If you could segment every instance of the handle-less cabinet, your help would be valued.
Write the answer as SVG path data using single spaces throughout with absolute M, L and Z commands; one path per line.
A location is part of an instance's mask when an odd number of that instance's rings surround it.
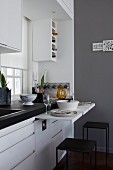
M 12 170 L 35 170 L 35 153 L 32 154 L 22 162 Z
M 55 168 L 56 164 L 56 148 L 63 140 L 63 129 L 59 130 L 61 131 L 57 131 L 57 132 L 51 139 L 51 159 L 52 157 L 51 162 L 51 169 Z M 59 151 L 59 153 L 58 157 L 59 161 L 61 160 L 63 153 L 63 151 Z
M 3 170 L 9 170 L 18 169 L 18 167 L 21 167 L 24 168 L 19 170 L 29 170 L 31 169 L 27 169 L 27 162 L 31 162 L 32 166 L 32 170 L 35 170 L 35 155 L 34 157 L 35 151 L 35 144 L 34 125 L 34 118 L 30 118 L 32 119 L 29 119 L 11 126 L 4 129 L 0 131 L 0 169 Z
M 21 41 L 22 37 L 22 4 L 21 0 L 0 0 L 0 53 L 4 53 L 13 52 L 21 51 L 21 47 L 22 43 Z
M 35 132 L 36 148 L 35 154 L 36 158 L 36 166 L 37 170 L 50 170 L 50 166 L 51 158 L 50 160 L 51 148 L 51 140 L 50 136 L 49 121 L 46 122 L 46 129 L 44 130 L 42 130 L 43 120 L 38 120 L 36 121 L 35 122 Z
M 56 61 L 57 55 L 57 35 L 54 34 L 57 34 L 57 23 L 52 20 L 53 19 L 47 18 L 49 19 L 45 19 L 34 21 L 33 24 L 33 61 L 39 61 L 37 62 L 48 61 Z

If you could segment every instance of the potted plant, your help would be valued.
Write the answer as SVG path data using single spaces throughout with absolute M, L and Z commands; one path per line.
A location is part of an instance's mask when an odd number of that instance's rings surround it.
M 9 87 L 8 89 L 5 77 L 1 72 L 0 70 L 0 106 L 9 105 L 11 104 L 11 90 L 9 90 Z
M 46 69 L 43 74 L 40 81 L 41 81 L 40 88 L 39 92 L 43 94 L 44 92 L 44 88 L 45 84 L 44 80 L 45 82 L 45 74 L 47 71 L 47 69 Z

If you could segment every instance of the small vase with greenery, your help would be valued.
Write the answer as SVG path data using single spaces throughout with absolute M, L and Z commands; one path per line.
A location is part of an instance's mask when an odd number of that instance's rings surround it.
M 10 105 L 11 103 L 11 90 L 9 90 L 8 86 L 7 88 L 7 83 L 5 77 L 1 72 L 0 70 L 0 106 L 6 105 Z

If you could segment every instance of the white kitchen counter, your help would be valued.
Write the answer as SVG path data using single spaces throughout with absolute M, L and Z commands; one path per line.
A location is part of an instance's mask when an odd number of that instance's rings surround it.
M 49 119 L 60 120 L 71 121 L 69 122 L 73 123 L 77 120 L 84 115 L 94 107 L 95 107 L 95 103 L 90 103 L 92 104 L 84 104 L 80 106 L 78 106 L 76 112 L 77 110 L 77 113 L 72 115 L 73 116 L 64 117 L 52 116 L 49 112 L 48 114 L 44 113 L 37 116 L 36 115 L 36 119 Z

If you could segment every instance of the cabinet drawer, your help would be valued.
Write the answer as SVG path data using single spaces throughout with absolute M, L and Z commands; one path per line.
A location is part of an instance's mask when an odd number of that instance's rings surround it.
M 31 155 L 22 162 L 12 170 L 35 170 L 35 153 L 34 153 Z
M 56 121 L 52 122 L 50 127 L 51 129 L 51 134 L 52 138 L 54 136 L 56 136 L 56 134 L 60 132 L 62 129 L 63 131 L 63 125 L 62 121 Z
M 30 124 L 33 123 L 34 119 L 35 120 L 34 116 L 33 118 L 28 119 L 24 121 L 18 123 L 8 127 L 0 130 L 0 137 L 4 136 L 12 132 L 17 130 Z
M 52 159 L 51 164 L 51 169 L 53 169 L 55 167 L 56 163 L 56 148 L 63 140 L 63 131 L 61 131 L 63 130 L 59 131 L 56 135 L 52 137 L 51 142 L 51 151 L 52 149 L 51 156 L 51 161 Z M 60 160 L 63 156 L 64 151 L 59 151 L 58 154 L 58 160 Z
M 32 136 L 31 136 L 27 138 L 15 145 L 1 153 L 0 154 L 0 170 L 10 170 L 17 166 L 20 163 L 30 155 L 34 152 L 35 148 L 35 139 L 33 134 Z
M 0 138 L 0 152 L 2 152 L 7 149 L 21 141 L 34 133 L 34 123 L 31 124 L 27 126 L 17 130 L 11 133 L 10 133 L 7 135 Z

